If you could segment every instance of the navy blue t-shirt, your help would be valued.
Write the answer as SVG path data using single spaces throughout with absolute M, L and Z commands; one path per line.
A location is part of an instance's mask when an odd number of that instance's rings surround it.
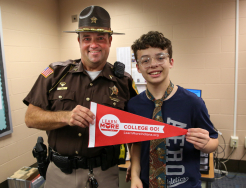
M 201 188 L 200 173 L 200 151 L 194 148 L 193 144 L 185 141 L 185 134 L 181 136 L 166 138 L 166 146 L 167 150 L 166 159 L 166 163 L 167 183 L 168 187 L 185 188 Z M 165 123 L 178 127 L 186 129 L 193 128 L 200 128 L 208 130 L 211 138 L 218 138 L 218 133 L 214 130 L 212 122 L 211 123 L 207 109 L 203 100 L 184 88 L 178 86 L 178 89 L 174 95 L 163 103 L 162 108 L 162 114 L 164 122 Z M 128 112 L 152 119 L 152 116 L 155 106 L 153 102 L 147 98 L 145 92 L 143 92 L 129 100 L 127 107 Z M 142 142 L 140 163 L 141 169 L 140 177 L 145 187 L 148 187 L 149 181 L 149 150 L 150 142 L 146 141 Z

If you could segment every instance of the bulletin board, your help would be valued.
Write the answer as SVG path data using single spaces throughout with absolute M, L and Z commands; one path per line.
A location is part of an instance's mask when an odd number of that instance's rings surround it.
M 7 135 L 13 132 L 12 124 L 11 119 L 11 115 L 9 102 L 9 98 L 7 80 L 6 71 L 5 60 L 3 44 L 3 36 L 2 27 L 1 8 L 0 10 L 0 137 Z

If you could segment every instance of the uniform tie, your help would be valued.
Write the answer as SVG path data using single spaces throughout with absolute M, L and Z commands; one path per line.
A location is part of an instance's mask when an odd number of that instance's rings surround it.
M 165 188 L 167 187 L 166 182 L 166 140 L 164 137 L 163 139 L 159 139 L 153 140 L 150 141 L 149 162 L 149 188 L 156 188 L 158 187 Z M 146 93 L 147 97 L 155 103 L 155 110 L 154 108 L 152 119 L 162 122 L 163 122 L 162 114 L 161 109 L 163 102 L 169 95 L 172 91 L 174 87 L 173 83 L 170 80 L 170 83 L 163 96 L 161 99 L 155 99 L 148 89 L 147 88 Z

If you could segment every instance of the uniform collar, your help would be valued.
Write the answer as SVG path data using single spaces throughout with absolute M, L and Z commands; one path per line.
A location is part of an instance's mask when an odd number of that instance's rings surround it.
M 115 74 L 114 76 L 113 69 L 113 65 L 107 62 L 104 67 L 102 71 L 100 72 L 99 76 L 104 77 L 110 80 L 115 81 L 116 81 Z M 85 70 L 81 61 L 78 62 L 74 61 L 73 63 L 75 66 L 68 72 L 75 73 L 81 73 L 81 72 L 87 75 L 87 72 Z

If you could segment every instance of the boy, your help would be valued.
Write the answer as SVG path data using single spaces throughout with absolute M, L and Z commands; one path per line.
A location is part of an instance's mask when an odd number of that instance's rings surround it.
M 131 153 L 131 188 L 154 187 L 165 187 L 200 188 L 201 186 L 199 167 L 200 167 L 200 151 L 207 153 L 213 152 L 218 146 L 218 134 L 214 129 L 204 102 L 201 98 L 179 86 L 173 84 L 170 80 L 169 71 L 174 66 L 174 61 L 172 58 L 172 48 L 171 41 L 164 37 L 162 33 L 155 31 L 151 31 L 146 34 L 142 35 L 139 39 L 135 41 L 132 47 L 137 63 L 137 69 L 143 76 L 147 82 L 147 86 L 146 90 L 137 96 L 133 97 L 128 103 L 127 108 L 129 112 L 179 127 L 183 128 L 188 130 L 187 134 L 182 136 L 167 138 L 162 141 L 159 140 L 160 147 L 157 150 L 167 156 L 165 160 L 161 157 L 154 159 L 150 156 L 151 141 L 147 141 L 140 143 L 136 143 L 132 144 Z M 167 172 L 163 179 L 155 175 L 155 168 L 149 166 L 150 158 L 154 164 L 158 160 L 164 164 L 158 169 L 162 169 L 162 173 Z

